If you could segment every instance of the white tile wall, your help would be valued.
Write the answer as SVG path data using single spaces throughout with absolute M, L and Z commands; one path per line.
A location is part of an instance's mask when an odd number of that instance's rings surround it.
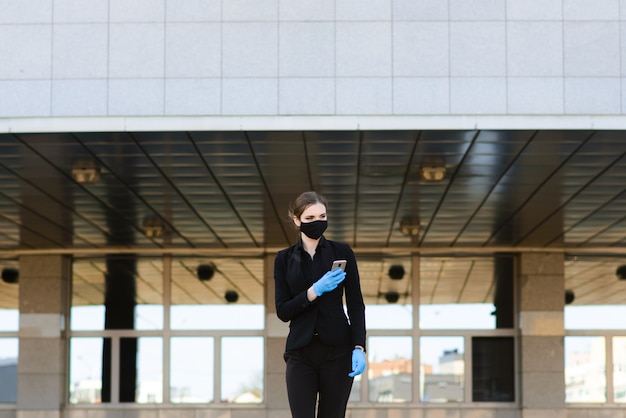
M 507 23 L 507 43 L 506 47 L 507 53 L 507 75 L 515 77 L 519 76 L 530 77 L 551 77 L 563 75 L 563 29 L 561 24 L 557 22 L 545 21 L 540 22 L 532 21 L 516 21 Z
M 335 50 L 335 24 L 328 22 L 285 22 L 280 24 L 279 31 L 279 76 L 284 77 L 333 77 L 336 71 Z
M 218 78 L 191 78 L 187 79 L 167 79 L 165 87 L 165 115 L 183 115 L 192 116 L 221 114 L 221 80 Z
M 52 10 L 52 2 L 49 0 L 34 0 L 30 1 L 16 0 L 0 0 L 0 24 L 32 24 L 43 23 L 48 24 L 51 22 Z
M 0 117 L 154 115 L 321 115 L 590 114 L 622 115 L 626 99 L 622 77 L 626 77 L 626 0 L 326 0 L 93 0 L 88 3 L 78 0 L 0 0 Z
M 337 102 L 337 114 L 354 115 L 383 115 L 392 113 L 392 79 L 387 77 L 381 77 L 377 78 L 341 78 L 337 79 L 337 88 L 336 92 Z
M 217 22 L 221 21 L 222 15 L 222 0 L 166 0 L 166 20 L 169 22 Z
M 508 112 L 512 114 L 528 114 L 533 115 L 548 114 L 546 115 L 561 114 L 564 112 L 564 86 L 563 79 L 559 77 L 512 77 L 508 79 L 507 92 Z
M 52 44 L 51 40 L 52 26 L 48 24 L 36 25 L 0 25 L 0 55 L 2 62 L 0 66 L 0 80 L 46 79 L 50 79 L 51 71 Z
M 222 114 L 231 115 L 276 115 L 278 110 L 278 82 L 276 78 L 234 78 L 232 79 L 224 79 L 222 83 Z
M 512 20 L 539 20 L 543 21 L 562 20 L 563 16 L 563 0 L 506 0 L 506 7 L 507 19 Z
M 253 22 L 249 23 L 223 23 L 222 57 L 223 63 L 222 76 L 227 77 L 276 77 L 278 73 L 278 29 L 276 23 L 262 23 Z
M 393 26 L 393 75 L 405 77 L 438 76 L 447 76 L 450 70 L 449 27 L 448 22 L 422 22 L 396 22 Z
M 387 21 L 391 20 L 392 9 L 391 4 L 391 0 L 336 0 L 336 19 L 340 21 Z
M 108 81 L 103 78 L 99 79 L 73 79 L 55 80 L 52 84 L 52 116 L 98 116 L 107 114 L 108 88 Z
M 456 77 L 451 79 L 450 92 L 450 106 L 452 114 L 501 114 L 506 113 L 506 79 L 503 77 Z
M 469 20 L 474 21 L 502 21 L 505 17 L 505 5 L 506 3 L 501 0 L 449 0 L 450 8 L 450 20 L 460 20 L 465 21 Z
M 107 23 L 109 18 L 109 0 L 91 0 L 88 2 L 81 0 L 54 0 L 53 19 L 55 23 Z M 29 2 L 22 2 L 23 3 L 31 3 Z
M 500 22 L 452 22 L 450 26 L 450 70 L 451 76 L 504 76 L 506 72 L 506 28 L 504 23 Z
M 586 76 L 591 77 L 614 76 L 620 75 L 620 28 L 618 22 L 564 22 L 564 62 L 565 76 Z
M 52 64 L 52 78 L 57 79 L 93 79 L 106 78 L 108 74 L 108 52 L 109 30 L 108 25 L 101 23 L 91 24 L 62 24 L 54 25 L 53 31 Z
M 220 77 L 222 72 L 221 24 L 213 22 L 194 22 L 192 23 L 168 23 L 166 27 L 165 60 L 165 73 L 167 78 L 198 77 Z
M 164 84 L 162 79 L 113 79 L 109 81 L 109 89 L 108 110 L 110 115 L 116 116 L 133 115 L 137 116 L 160 115 L 164 113 Z
M 114 78 L 129 78 L 164 77 L 164 23 L 132 23 L 110 24 L 109 47 L 109 77 Z
M 450 83 L 448 77 L 394 77 L 393 94 L 393 113 L 399 115 L 423 114 L 426 115 L 444 115 L 450 113 Z
M 391 24 L 380 22 L 338 22 L 336 28 L 337 36 L 336 41 L 337 77 L 357 77 L 390 76 L 392 71 L 391 58 Z
M 620 93 L 621 85 L 621 80 L 617 77 L 598 78 L 594 77 L 587 77 L 583 78 L 565 78 L 565 107 L 564 112 L 568 114 L 618 114 L 621 110 L 621 97 Z
M 335 113 L 335 80 L 332 78 L 281 78 L 279 81 L 279 113 L 282 115 L 327 115 Z

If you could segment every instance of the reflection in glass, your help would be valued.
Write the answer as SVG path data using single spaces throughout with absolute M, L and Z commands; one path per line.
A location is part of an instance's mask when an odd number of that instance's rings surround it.
M 214 363 L 214 337 L 173 337 L 171 341 L 170 376 L 170 399 L 172 403 L 207 403 L 214 401 Z
M 73 264 L 72 287 L 72 304 L 70 318 L 70 326 L 73 331 L 115 329 L 152 330 L 163 329 L 163 260 L 131 256 L 110 256 L 105 259 L 76 259 Z
M 420 337 L 420 394 L 423 402 L 443 403 L 452 402 L 462 402 L 464 398 L 465 376 L 464 337 L 432 337 Z
M 581 337 L 567 336 L 564 341 L 565 355 L 565 372 L 566 402 L 573 403 L 595 403 L 606 402 L 606 360 L 605 341 L 604 337 Z
M 564 310 L 564 314 L 565 328 L 571 330 L 626 330 L 626 321 L 623 320 L 626 318 L 626 305 L 589 305 L 583 306 L 567 305 Z
M 18 352 L 18 347 L 19 343 L 18 338 L 0 338 L 0 403 L 16 403 L 17 399 L 17 374 Z
M 262 337 L 223 337 L 221 341 L 221 392 L 222 400 L 231 403 L 263 403 L 264 350 Z
M 70 343 L 69 393 L 69 402 L 73 404 L 94 404 L 101 403 L 102 375 L 103 338 L 71 338 Z
M 614 399 L 616 403 L 626 403 L 626 337 L 613 337 L 613 371 Z
M 413 319 L 413 309 L 412 305 L 407 305 L 392 304 L 388 305 L 367 305 L 367 328 L 372 330 L 377 329 L 412 329 Z
M 425 257 L 420 259 L 420 290 L 419 329 L 514 329 L 513 281 L 514 277 L 513 258 L 507 255 L 498 255 L 494 257 L 469 258 Z
M 472 402 L 513 402 L 515 393 L 514 378 L 515 369 L 514 364 L 514 337 L 472 337 Z
M 257 330 L 263 329 L 264 325 L 264 305 L 237 305 L 175 305 L 171 307 L 171 329 L 176 330 Z
M 140 404 L 149 403 L 163 403 L 163 341 L 161 337 L 141 337 L 137 339 L 137 373 L 136 396 L 135 402 Z M 126 338 L 122 338 L 121 344 Z
M 19 331 L 19 309 L 0 309 L 0 332 L 5 331 L 3 332 Z
M 412 344 L 412 336 L 382 337 L 369 337 L 368 342 L 368 364 L 367 368 L 369 388 L 369 401 L 379 403 L 393 403 L 412 402 L 412 375 L 413 371 L 412 364 L 413 355 Z

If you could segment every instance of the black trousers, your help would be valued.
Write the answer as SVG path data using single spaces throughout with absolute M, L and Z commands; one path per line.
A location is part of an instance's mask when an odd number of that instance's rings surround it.
M 287 351 L 284 355 L 286 363 L 286 380 L 288 396 L 292 418 L 315 418 L 316 404 L 319 396 L 319 402 L 317 406 L 318 418 L 344 418 L 349 397 L 353 382 L 353 378 L 348 376 L 351 371 L 351 364 L 352 346 L 333 346 L 322 343 L 315 335 L 309 345 L 301 349 Z

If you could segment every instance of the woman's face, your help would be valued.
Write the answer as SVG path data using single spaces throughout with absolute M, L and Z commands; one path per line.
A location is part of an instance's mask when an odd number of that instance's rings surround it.
M 304 210 L 299 219 L 296 217 L 294 217 L 294 223 L 299 227 L 303 223 L 307 223 L 312 222 L 318 220 L 327 220 L 326 210 L 326 206 L 321 203 L 316 203 L 309 206 Z

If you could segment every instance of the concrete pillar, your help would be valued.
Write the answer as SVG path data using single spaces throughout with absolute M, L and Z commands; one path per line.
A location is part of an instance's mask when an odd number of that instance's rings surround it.
M 71 262 L 70 256 L 50 255 L 20 256 L 20 281 L 19 304 L 20 315 L 19 332 L 19 358 L 18 369 L 17 418 L 59 418 L 62 405 L 67 401 L 67 342 L 68 314 L 70 299 Z
M 287 396 L 285 376 L 285 363 L 283 357 L 284 350 L 289 328 L 287 324 L 283 322 L 277 317 L 276 312 L 274 296 L 274 282 L 273 275 L 275 254 L 267 254 L 264 258 L 265 306 L 266 307 L 265 348 L 265 392 L 267 417 L 276 418 L 287 418 L 291 417 Z
M 520 346 L 520 359 L 521 405 L 523 418 L 565 418 L 564 343 L 564 255 L 557 253 L 531 253 L 520 255 L 518 266 Z

